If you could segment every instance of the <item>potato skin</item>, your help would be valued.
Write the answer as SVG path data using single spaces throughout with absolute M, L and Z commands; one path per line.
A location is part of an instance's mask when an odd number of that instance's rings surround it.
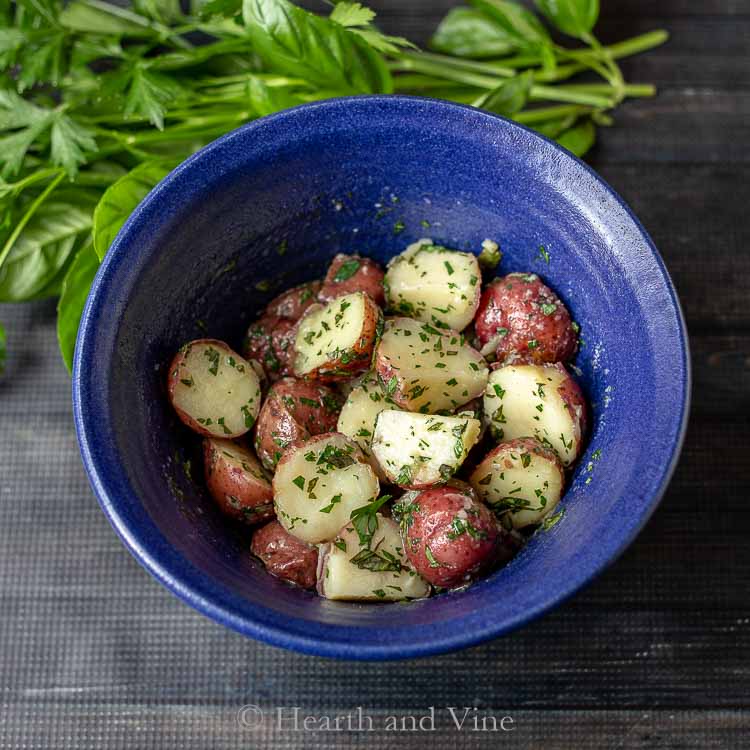
M 358 291 L 362 291 L 369 295 L 376 304 L 383 306 L 385 302 L 383 282 L 384 273 L 381 267 L 373 260 L 356 255 L 338 254 L 332 260 L 318 296 L 320 300 L 326 302 L 343 295 Z M 359 264 L 355 269 L 355 263 Z
M 408 498 L 400 504 L 402 533 L 407 557 L 417 572 L 430 583 L 439 587 L 452 588 L 463 585 L 496 560 L 502 537 L 500 529 L 488 508 L 478 501 L 473 490 L 465 485 L 432 488 L 416 493 L 408 493 Z
M 579 385 L 562 363 L 557 363 L 553 366 L 566 376 L 562 383 L 558 388 L 558 393 L 565 404 L 566 408 L 574 420 L 578 420 L 580 428 L 580 432 L 576 454 L 580 455 L 582 446 L 588 431 L 589 415 L 587 403 L 586 399 Z
M 557 296 L 536 274 L 513 273 L 490 283 L 483 292 L 475 319 L 475 332 L 485 355 L 490 353 L 484 347 L 493 348 L 498 362 L 521 361 L 536 364 L 563 362 L 571 359 L 576 350 L 577 338 L 568 310 Z
M 242 347 L 243 355 L 246 359 L 253 359 L 260 362 L 269 380 L 273 381 L 292 374 L 292 366 L 294 358 L 294 341 L 297 322 L 311 305 L 315 304 L 321 285 L 321 281 L 314 281 L 293 288 L 281 294 L 268 304 L 262 316 L 251 324 L 246 333 Z
M 203 442 L 204 468 L 207 489 L 225 515 L 248 524 L 256 524 L 274 517 L 273 494 L 270 480 L 265 475 L 258 461 L 251 452 L 233 441 L 211 438 L 205 438 Z
M 316 583 L 318 560 L 318 552 L 317 548 L 304 542 L 288 533 L 278 521 L 272 521 L 254 532 L 251 543 L 251 552 L 262 561 L 269 573 L 279 578 L 306 589 L 314 588 Z
M 322 283 L 318 280 L 299 285 L 286 291 L 276 297 L 266 306 L 265 315 L 293 321 L 297 321 L 317 299 L 321 289 Z
M 273 384 L 262 406 L 255 426 L 254 439 L 255 450 L 264 467 L 269 470 L 273 470 L 284 453 L 290 447 L 300 443 L 315 435 L 335 430 L 343 400 L 340 394 L 326 386 L 289 377 L 285 377 Z

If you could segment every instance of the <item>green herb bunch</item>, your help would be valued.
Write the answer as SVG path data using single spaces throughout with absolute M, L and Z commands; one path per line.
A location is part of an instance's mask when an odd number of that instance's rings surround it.
M 654 95 L 653 86 L 625 84 L 617 59 L 653 48 L 667 39 L 658 30 L 605 48 L 591 33 L 599 14 L 598 0 L 535 0 L 548 26 L 527 8 L 509 0 L 470 0 L 471 7 L 454 7 L 442 21 L 431 42 L 432 52 L 419 50 L 406 39 L 384 35 L 373 24 L 375 12 L 357 2 L 334 2 L 327 16 L 310 13 L 285 0 L 197 0 L 187 13 L 177 0 L 137 0 L 127 9 L 96 0 L 0 0 L 0 303 L 58 297 L 58 336 L 63 358 L 70 368 L 80 315 L 96 269 L 126 217 L 157 182 L 190 153 L 245 122 L 297 104 L 341 95 L 400 92 L 436 96 L 484 108 L 532 126 L 581 156 L 593 145 L 596 126 L 611 124 L 609 112 L 627 97 Z M 576 42 L 562 47 L 548 31 L 549 25 Z M 567 83 L 568 79 L 586 71 L 598 77 L 597 82 Z M 5 334 L 0 326 L 0 368 L 5 356 Z

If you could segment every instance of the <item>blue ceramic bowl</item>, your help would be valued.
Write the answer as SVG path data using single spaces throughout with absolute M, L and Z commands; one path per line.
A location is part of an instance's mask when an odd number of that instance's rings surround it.
M 93 284 L 79 331 L 73 385 L 76 426 L 86 470 L 106 515 L 135 557 L 162 583 L 197 610 L 248 636 L 311 654 L 373 660 L 429 655 L 472 645 L 515 629 L 559 604 L 612 562 L 636 536 L 663 494 L 678 456 L 688 411 L 689 371 L 686 332 L 675 292 L 659 255 L 641 225 L 617 195 L 581 161 L 539 135 L 499 117 L 443 101 L 391 96 L 347 98 L 307 105 L 256 121 L 214 142 L 179 166 L 142 202 L 117 237 Z M 174 418 L 164 393 L 165 367 L 176 349 L 187 340 L 207 335 L 239 344 L 245 328 L 272 296 L 289 286 L 321 276 L 334 253 L 357 251 L 384 262 L 425 234 L 450 247 L 477 251 L 484 238 L 498 239 L 504 252 L 500 272 L 537 271 L 561 296 L 581 326 L 585 342 L 576 361 L 581 383 L 594 411 L 589 442 L 563 501 L 564 517 L 553 528 L 535 535 L 514 561 L 466 590 L 404 605 L 332 602 L 290 587 L 267 574 L 248 553 L 249 535 L 226 524 L 189 468 L 196 442 Z

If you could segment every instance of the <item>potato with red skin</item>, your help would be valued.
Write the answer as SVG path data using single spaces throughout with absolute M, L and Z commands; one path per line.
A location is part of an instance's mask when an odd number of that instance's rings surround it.
M 268 379 L 272 381 L 276 380 L 285 374 L 286 364 L 281 361 L 274 350 L 273 335 L 275 328 L 281 322 L 279 318 L 270 316 L 264 316 L 252 323 L 246 332 L 242 347 L 243 356 L 249 360 L 254 360 L 260 363 Z
M 364 372 L 369 368 L 373 351 L 383 327 L 383 316 L 381 310 L 365 292 L 357 291 L 334 299 L 327 303 L 311 307 L 299 322 L 294 343 L 295 356 L 294 363 L 294 373 L 297 377 L 325 382 L 339 382 Z
M 268 304 L 262 316 L 249 326 L 243 342 L 243 355 L 248 359 L 253 359 L 261 363 L 268 378 L 273 381 L 292 374 L 292 367 L 294 356 L 294 341 L 297 322 L 311 305 L 315 304 L 321 285 L 321 281 L 314 281 L 293 288 L 278 296 Z
M 204 468 L 207 489 L 225 515 L 248 524 L 257 524 L 274 516 L 273 497 L 271 482 L 264 472 L 258 460 L 251 451 L 234 441 L 214 438 L 205 438 L 203 442 Z
M 273 384 L 262 406 L 255 428 L 254 445 L 258 456 L 266 469 L 273 470 L 286 450 L 315 435 L 335 430 L 343 400 L 340 394 L 326 386 L 289 377 L 285 377 Z
M 557 453 L 564 466 L 570 467 L 580 454 L 588 425 L 588 413 L 586 401 L 580 388 L 562 363 L 540 365 L 522 364 L 506 364 L 491 371 L 485 392 L 483 406 L 491 435 L 495 441 L 505 441 L 523 437 L 534 437 Z
M 316 280 L 299 285 L 286 291 L 276 297 L 266 306 L 265 315 L 295 322 L 300 319 L 310 306 L 316 303 L 322 285 L 320 280 Z
M 406 555 L 417 572 L 431 584 L 444 588 L 454 588 L 464 585 L 496 560 L 503 535 L 492 513 L 477 498 L 472 488 L 457 482 L 455 486 L 437 487 L 417 492 L 407 493 L 399 502 L 398 507 Z
M 167 394 L 170 402 L 181 421 L 197 433 L 209 437 L 232 438 L 239 437 L 251 429 L 259 412 L 261 399 L 261 387 L 260 378 L 251 364 L 222 341 L 214 339 L 197 339 L 182 346 L 169 364 L 167 379 Z
M 318 548 L 308 544 L 288 533 L 278 521 L 272 521 L 254 532 L 251 543 L 251 552 L 262 561 L 269 573 L 279 578 L 306 589 L 313 589 L 316 584 L 318 560 Z
M 540 280 L 536 274 L 512 273 L 490 283 L 483 292 L 474 322 L 476 335 L 482 347 L 482 353 L 487 356 L 494 352 L 498 362 L 519 361 L 535 364 L 551 363 L 568 361 L 575 354 L 577 343 L 576 333 L 568 310 L 554 292 Z
M 332 260 L 318 297 L 322 301 L 327 302 L 337 297 L 359 291 L 367 293 L 375 303 L 382 307 L 385 302 L 383 282 L 384 273 L 380 266 L 373 260 L 356 255 L 337 254 Z

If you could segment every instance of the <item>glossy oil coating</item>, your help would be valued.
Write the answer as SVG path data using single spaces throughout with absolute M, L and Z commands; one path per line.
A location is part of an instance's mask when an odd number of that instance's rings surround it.
M 666 487 L 680 449 L 688 411 L 689 371 L 686 331 L 674 290 L 651 240 L 621 199 L 584 164 L 551 142 L 502 118 L 462 106 L 434 100 L 392 96 L 347 98 L 307 105 L 254 122 L 214 142 L 178 167 L 144 200 L 117 237 L 94 282 L 79 332 L 73 386 L 76 425 L 86 470 L 106 515 L 136 557 L 151 573 L 192 606 L 232 628 L 275 645 L 337 658 L 392 659 L 432 654 L 467 646 L 509 631 L 552 608 L 597 574 L 627 546 L 652 512 Z M 164 396 L 165 367 L 175 350 L 186 340 L 209 334 L 238 346 L 246 326 L 276 292 L 321 275 L 337 252 L 358 252 L 384 261 L 427 233 L 442 245 L 478 252 L 483 238 L 499 240 L 505 254 L 499 273 L 534 270 L 556 291 L 581 326 L 585 342 L 575 362 L 592 409 L 593 432 L 562 504 L 567 513 L 555 527 L 534 537 L 512 563 L 465 591 L 405 605 L 365 605 L 327 601 L 273 579 L 247 554 L 248 542 L 218 515 L 198 481 L 193 483 L 185 471 L 186 437 Z M 586 484 L 586 468 L 595 450 L 601 452 L 593 482 Z M 547 265 L 538 250 L 542 243 L 552 257 Z

